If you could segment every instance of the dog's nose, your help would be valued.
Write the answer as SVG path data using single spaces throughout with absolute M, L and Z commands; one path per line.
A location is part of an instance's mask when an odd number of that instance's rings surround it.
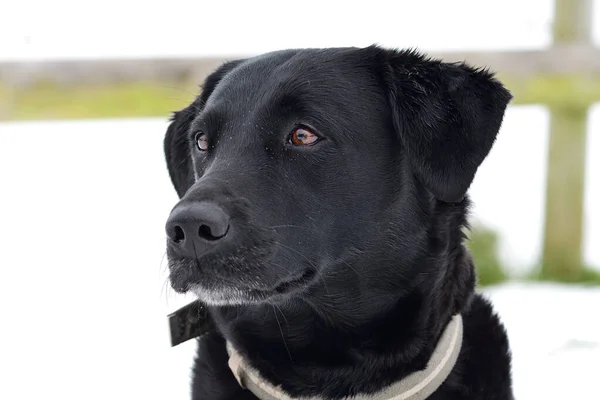
M 176 251 L 180 256 L 188 258 L 197 258 L 207 251 L 221 243 L 226 237 L 229 231 L 230 225 L 229 217 L 222 208 L 213 203 L 207 202 L 198 202 L 194 203 L 185 203 L 177 205 L 172 211 L 167 221 L 166 228 L 168 239 Z

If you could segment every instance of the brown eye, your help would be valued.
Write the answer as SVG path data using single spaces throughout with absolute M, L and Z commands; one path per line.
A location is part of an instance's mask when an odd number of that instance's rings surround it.
M 306 146 L 311 145 L 317 142 L 320 138 L 319 136 L 308 129 L 303 127 L 298 127 L 293 130 L 289 139 L 290 143 L 296 146 Z
M 202 151 L 207 151 L 208 149 L 208 139 L 206 134 L 202 132 L 200 132 L 196 134 L 195 138 L 196 144 L 199 150 Z

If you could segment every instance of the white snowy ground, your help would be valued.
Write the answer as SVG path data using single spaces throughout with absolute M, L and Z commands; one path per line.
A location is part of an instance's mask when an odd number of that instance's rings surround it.
M 167 123 L 158 119 L 134 120 L 70 121 L 0 124 L 0 399 L 188 399 L 188 378 L 194 342 L 170 349 L 165 315 L 189 301 L 164 289 L 164 221 L 176 200 L 162 158 L 162 137 Z M 600 399 L 600 290 L 560 286 L 511 284 L 487 291 L 508 329 L 514 355 L 514 382 L 517 399 Z M 503 250 L 515 264 L 531 263 L 539 247 L 542 179 L 547 121 L 544 113 L 535 108 L 512 108 L 509 112 L 499 142 L 473 185 L 474 215 L 502 232 Z M 598 158 L 589 157 L 586 260 L 600 266 L 600 250 L 591 243 L 600 243 L 600 218 L 589 205 L 600 203 Z M 600 154 L 600 142 L 592 139 L 590 154 Z M 515 191 L 519 193 L 521 208 L 516 207 Z
M 598 380 L 600 376 L 600 289 L 582 288 L 548 284 L 510 284 L 485 290 L 507 328 L 513 354 L 513 376 L 516 399 L 575 399 L 596 400 L 600 399 L 600 386 Z

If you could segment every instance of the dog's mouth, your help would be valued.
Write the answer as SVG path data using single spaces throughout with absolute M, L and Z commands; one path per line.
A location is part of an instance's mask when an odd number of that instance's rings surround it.
M 273 295 L 283 295 L 298 291 L 303 289 L 310 285 L 315 279 L 317 274 L 314 269 L 308 269 L 298 277 L 287 280 L 285 280 L 278 284 L 272 289 L 264 291 L 264 289 L 262 292 Z
M 299 294 L 313 283 L 316 279 L 317 273 L 313 270 L 307 270 L 301 276 L 287 280 L 281 282 L 272 288 L 268 289 L 258 289 L 246 287 L 243 284 L 239 285 L 227 284 L 209 285 L 201 281 L 189 286 L 189 291 L 193 292 L 201 301 L 209 305 L 218 306 L 243 305 L 277 302 L 289 299 L 293 296 Z
M 192 262 L 173 262 L 171 270 L 170 279 L 172 287 L 179 293 L 192 292 L 203 302 L 209 305 L 218 306 L 250 304 L 256 304 L 268 302 L 278 302 L 300 294 L 316 281 L 318 273 L 315 269 L 307 268 L 300 274 L 281 279 L 273 286 L 265 285 L 265 279 L 254 280 L 235 277 L 221 278 L 219 273 L 198 273 L 197 264 Z

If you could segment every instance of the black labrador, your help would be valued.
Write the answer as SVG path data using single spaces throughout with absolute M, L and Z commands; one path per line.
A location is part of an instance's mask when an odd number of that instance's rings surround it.
M 469 203 L 466 193 L 478 168 L 493 145 L 511 95 L 489 71 L 458 63 L 445 63 L 412 51 L 388 50 L 373 46 L 365 48 L 347 48 L 287 50 L 225 63 L 206 79 L 201 93 L 190 106 L 174 114 L 164 142 L 169 173 L 180 199 L 167 221 L 170 282 L 177 292 L 193 292 L 208 309 L 218 329 L 199 338 L 192 385 L 192 399 L 257 399 L 254 393 L 240 386 L 229 365 L 228 345 L 270 386 L 291 397 L 337 399 L 375 394 L 428 367 L 433 353 L 455 314 L 463 317 L 459 353 L 446 378 L 435 387 L 428 399 L 512 399 L 509 343 L 505 330 L 488 302 L 474 291 L 476 279 L 472 258 L 464 245 Z

